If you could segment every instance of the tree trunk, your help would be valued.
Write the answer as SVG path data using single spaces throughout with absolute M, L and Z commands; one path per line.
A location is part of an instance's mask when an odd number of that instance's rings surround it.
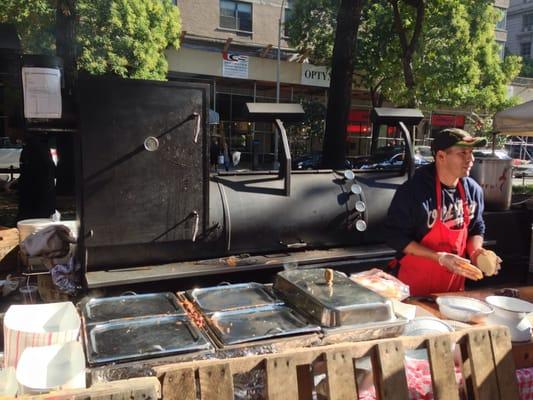
M 346 153 L 346 129 L 351 102 L 352 84 L 354 64 L 353 62 L 356 40 L 361 17 L 361 10 L 366 0 L 342 0 L 337 17 L 337 25 L 332 60 L 331 80 L 329 90 L 322 162 L 322 167 L 343 169 Z
M 412 62 L 413 58 L 422 30 L 425 14 L 425 5 L 424 0 L 404 0 L 405 3 L 416 8 L 416 20 L 414 30 L 410 41 L 407 37 L 407 30 L 403 25 L 398 3 L 398 0 L 389 0 L 393 8 L 394 22 L 396 32 L 397 32 L 402 50 L 402 65 L 405 83 L 408 93 L 407 103 L 406 106 L 411 107 L 417 107 L 417 102 L 415 90 L 415 80 Z
M 76 74 L 76 56 L 75 37 L 76 15 L 76 0 L 56 0 L 56 53 L 63 61 L 63 69 L 65 86 L 62 92 L 63 103 L 62 118 L 62 125 L 65 127 L 72 127 L 76 125 L 77 113 L 75 109 Z M 56 193 L 62 195 L 70 195 L 74 194 L 74 183 L 75 179 L 74 174 L 75 169 L 74 162 L 74 147 L 72 134 L 61 134 L 56 136 L 56 145 L 59 158 L 56 170 Z
M 57 0 L 56 11 L 56 50 L 57 56 L 63 59 L 64 67 L 65 91 L 70 95 L 74 85 L 76 66 L 75 41 L 75 29 L 76 15 L 75 6 L 76 0 Z

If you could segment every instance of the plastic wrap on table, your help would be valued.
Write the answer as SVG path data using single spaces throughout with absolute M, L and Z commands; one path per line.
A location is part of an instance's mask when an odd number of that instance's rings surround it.
M 373 268 L 373 269 L 350 275 L 350 279 L 371 290 L 387 298 L 401 301 L 410 296 L 409 287 L 393 276 L 377 268 Z
M 266 393 L 266 374 L 265 369 L 259 366 L 246 373 L 241 373 L 233 375 L 234 393 L 234 400 L 262 400 L 267 398 Z

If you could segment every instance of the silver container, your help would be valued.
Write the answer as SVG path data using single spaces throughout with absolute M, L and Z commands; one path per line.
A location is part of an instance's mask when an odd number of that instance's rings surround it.
M 222 312 L 216 312 L 212 314 L 208 321 L 216 336 L 221 341 L 223 345 L 230 345 L 287 336 L 306 334 L 321 331 L 319 326 L 311 324 L 304 318 L 290 308 L 280 305 L 267 306 Z
M 87 325 L 85 335 L 86 354 L 90 365 L 95 365 L 113 362 L 120 362 L 210 350 L 212 346 L 194 325 L 185 316 L 175 315 L 148 317 L 133 319 L 125 319 Z
M 364 287 L 352 281 L 342 273 L 334 270 L 332 285 L 328 285 L 325 279 L 325 269 L 312 269 L 283 271 L 277 274 L 274 286 L 274 291 L 280 298 L 324 327 L 330 327 L 351 326 L 370 323 L 392 321 L 396 319 L 393 310 L 391 301 Z
M 176 297 L 173 293 L 167 292 L 165 293 L 141 294 L 125 295 L 113 297 L 101 298 L 90 298 L 81 302 L 78 306 L 81 310 L 85 323 L 96 323 L 125 318 L 135 318 L 158 315 L 184 315 L 185 312 L 178 302 Z
M 215 312 L 236 310 L 245 308 L 271 305 L 284 304 L 281 300 L 276 298 L 264 285 L 252 282 L 248 283 L 227 285 L 223 285 L 205 288 L 197 288 L 186 292 L 187 297 L 197 305 L 205 314 L 209 315 Z
M 486 210 L 493 210 L 497 211 L 509 209 L 511 204 L 512 188 L 512 159 L 501 156 L 498 157 L 481 153 L 475 153 L 475 158 L 474 165 L 471 171 L 471 177 L 476 180 L 483 189 L 485 205 Z

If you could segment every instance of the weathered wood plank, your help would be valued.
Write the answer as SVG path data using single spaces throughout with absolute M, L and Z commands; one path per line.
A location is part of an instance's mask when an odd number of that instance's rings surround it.
M 81 389 L 63 390 L 37 396 L 31 396 L 32 399 L 44 400 L 52 398 L 60 400 L 140 400 L 155 400 L 161 398 L 161 386 L 159 380 L 155 377 L 143 377 L 141 378 L 134 378 L 130 379 L 96 384 L 87 389 Z
M 267 400 L 277 400 L 298 399 L 298 391 L 296 369 L 296 365 L 290 355 L 284 355 L 273 359 L 269 359 L 266 361 L 267 381 Z
M 374 381 L 380 400 L 391 400 L 408 399 L 408 391 L 406 375 L 404 365 L 404 353 L 401 341 L 395 340 L 384 342 L 377 342 L 375 352 L 373 355 L 374 361 Z
M 427 348 L 432 378 L 433 395 L 436 400 L 459 400 L 458 386 L 456 381 L 453 354 L 451 350 L 452 346 L 450 339 L 447 335 L 443 335 L 427 339 Z
M 166 373 L 163 378 L 162 389 L 163 398 L 166 400 L 196 400 L 196 387 L 194 369 L 190 368 L 177 371 L 170 371 Z
M 518 384 L 515 369 L 515 365 L 512 354 L 512 347 L 508 328 L 502 327 L 491 328 L 489 332 L 492 344 L 492 349 L 498 383 L 500 398 L 507 400 L 519 399 Z
M 230 363 L 226 363 L 221 365 L 205 366 L 199 368 L 199 376 L 201 400 L 233 400 L 234 396 L 232 371 L 231 373 Z
M 340 351 L 331 351 L 326 353 L 327 374 L 329 398 L 331 400 L 341 400 L 345 399 L 356 398 L 356 380 L 355 376 L 354 363 L 350 352 Z
M 484 400 L 499 399 L 499 394 L 496 374 L 493 356 L 491 348 L 490 337 L 488 330 L 483 331 L 469 332 L 467 339 L 468 356 L 471 364 L 471 371 L 473 379 L 474 391 L 475 398 L 478 400 Z
M 297 371 L 298 393 L 298 400 L 305 400 L 312 399 L 314 383 L 313 374 L 312 376 L 311 366 L 307 364 L 303 365 L 297 366 Z
M 318 357 L 322 354 L 330 350 L 351 351 L 354 358 L 361 358 L 368 355 L 377 343 L 385 343 L 397 341 L 399 339 L 379 339 L 371 341 L 352 343 L 354 342 L 343 343 L 311 348 L 302 348 L 292 349 L 290 352 L 296 365 L 310 364 Z M 249 356 L 241 358 L 232 359 L 232 373 L 242 373 L 253 368 L 260 362 L 264 360 L 279 357 L 280 353 L 254 356 Z M 158 377 L 168 371 L 185 368 L 196 368 L 206 365 L 214 365 L 227 363 L 228 359 L 222 360 L 204 360 L 170 364 L 163 365 L 154 367 Z M 434 333 L 429 335 L 410 337 L 402 337 L 401 339 L 404 349 L 412 349 L 425 347 L 425 341 L 430 337 L 436 336 Z M 460 340 L 470 332 L 483 332 L 487 331 L 487 327 L 474 327 L 464 330 L 450 333 L 450 339 L 453 344 Z

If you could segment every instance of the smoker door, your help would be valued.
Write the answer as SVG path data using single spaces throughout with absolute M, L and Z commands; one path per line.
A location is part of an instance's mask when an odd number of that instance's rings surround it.
M 137 265 L 144 263 L 174 261 L 183 252 L 182 248 L 193 242 L 193 235 L 202 236 L 208 217 L 208 173 L 206 137 L 209 85 L 119 79 L 115 78 L 85 77 L 80 84 L 80 116 L 79 169 L 81 220 L 86 265 L 111 266 L 115 264 L 113 247 L 123 252 L 131 248 L 130 257 L 124 264 Z M 150 137 L 157 138 L 158 146 L 153 152 L 146 149 L 145 140 Z M 157 251 L 161 245 L 165 251 Z

